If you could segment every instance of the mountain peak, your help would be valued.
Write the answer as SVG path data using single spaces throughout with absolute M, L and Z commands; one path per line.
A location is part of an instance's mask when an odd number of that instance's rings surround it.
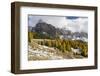
M 45 22 L 41 19 L 37 22 L 39 23 L 43 23 Z

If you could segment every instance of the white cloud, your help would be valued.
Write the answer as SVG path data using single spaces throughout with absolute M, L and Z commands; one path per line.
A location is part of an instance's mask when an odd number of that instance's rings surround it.
M 66 29 L 68 29 L 74 32 L 88 32 L 88 18 L 79 17 L 79 18 L 73 20 L 69 19 L 67 19 L 68 24 L 67 25 Z
M 67 28 L 65 29 L 70 30 L 74 32 L 82 32 L 80 31 L 88 32 L 88 18 L 86 17 L 80 17 L 76 19 L 67 19 L 66 17 L 60 16 L 36 16 L 34 15 L 32 16 L 33 15 L 29 16 L 29 26 L 33 26 L 33 27 L 37 24 L 40 19 L 44 20 L 42 21 L 49 23 L 47 24 L 51 24 L 56 27 L 63 28 Z
M 66 17 L 62 17 L 54 16 L 29 16 L 29 26 L 33 26 L 33 28 L 36 24 L 36 22 L 37 24 L 40 19 L 44 20 L 42 21 L 49 23 L 47 24 L 51 24 L 55 26 L 56 27 L 62 27 L 66 25 L 67 25 Z

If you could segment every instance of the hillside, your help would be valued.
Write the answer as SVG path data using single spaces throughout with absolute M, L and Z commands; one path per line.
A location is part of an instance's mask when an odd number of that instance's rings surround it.
M 30 43 L 28 47 L 29 49 L 28 53 L 29 51 L 28 55 L 29 53 L 28 58 L 28 60 L 51 60 L 64 59 L 69 59 L 73 58 L 73 57 L 66 55 L 65 55 L 57 49 L 52 48 L 50 47 L 39 45 L 38 44 L 33 42 L 31 45 Z
M 48 44 L 46 43 L 52 41 L 47 39 L 48 40 L 45 40 L 45 45 L 44 43 L 42 44 L 41 42 L 44 42 L 44 40 L 42 39 L 34 39 L 30 42 L 32 43 L 29 43 L 28 48 L 28 60 L 54 60 L 63 59 L 67 59 L 82 58 L 86 58 L 80 54 L 76 53 L 78 54 L 75 54 L 74 50 L 76 49 L 72 49 L 72 52 L 71 49 L 70 50 L 71 47 L 66 46 L 69 48 L 65 48 L 64 45 L 62 46 L 63 45 L 59 46 L 57 41 L 57 45 L 54 47 L 53 45 L 55 44 Z M 51 42 L 56 42 L 54 40 Z M 76 51 L 77 52 L 78 48 Z

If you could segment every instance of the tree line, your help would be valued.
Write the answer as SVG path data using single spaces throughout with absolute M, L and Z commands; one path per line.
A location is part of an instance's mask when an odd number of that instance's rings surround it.
M 65 52 L 69 51 L 67 52 L 71 52 L 71 48 L 77 49 L 81 49 L 81 55 L 85 57 L 89 56 L 88 55 L 88 43 L 86 42 L 84 42 L 80 40 L 69 40 L 71 39 L 67 40 L 61 39 L 57 39 L 51 40 L 53 39 L 45 40 L 45 39 L 42 41 L 38 41 L 37 43 L 41 45 L 44 45 L 50 47 L 54 47 L 56 50 L 56 48 L 60 50 L 59 51 Z M 28 36 L 29 38 L 28 39 L 30 43 L 31 39 L 35 38 L 36 40 L 35 36 L 37 35 L 34 35 L 35 33 L 34 34 L 32 33 L 27 34 L 30 36 Z

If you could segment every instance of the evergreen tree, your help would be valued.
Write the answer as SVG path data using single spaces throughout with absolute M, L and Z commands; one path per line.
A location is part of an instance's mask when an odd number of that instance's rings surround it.
M 32 32 L 28 32 L 28 40 L 30 43 L 32 38 L 33 40 L 33 33 Z

